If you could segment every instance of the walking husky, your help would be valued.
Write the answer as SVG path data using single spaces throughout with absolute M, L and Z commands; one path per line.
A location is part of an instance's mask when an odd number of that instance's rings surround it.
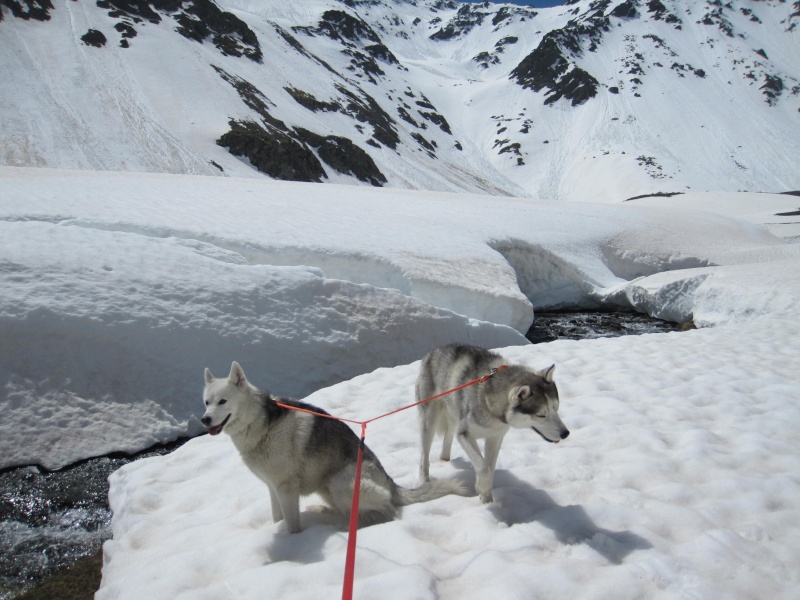
M 484 382 L 476 384 L 420 406 L 421 443 L 420 482 L 429 481 L 429 456 L 434 434 L 442 433 L 444 438 L 440 459 L 449 460 L 454 434 L 476 469 L 476 490 L 484 504 L 492 501 L 493 476 L 502 440 L 510 428 L 531 428 L 547 441 L 556 443 L 568 436 L 569 432 L 558 415 L 559 395 L 553 379 L 554 365 L 539 373 L 522 366 L 510 366 L 498 371 Z M 502 357 L 494 352 L 474 346 L 452 344 L 434 350 L 423 358 L 416 386 L 417 402 L 456 387 L 487 374 L 504 364 Z M 484 455 L 480 452 L 477 441 L 484 437 Z
M 274 522 L 285 519 L 288 531 L 292 533 L 300 532 L 299 497 L 317 492 L 336 513 L 348 514 L 351 507 L 357 457 L 360 440 L 348 426 L 340 421 L 280 407 L 277 403 L 325 414 L 322 409 L 300 402 L 278 398 L 260 391 L 248 382 L 242 369 L 237 362 L 233 362 L 229 377 L 217 380 L 206 367 L 204 393 L 205 413 L 201 420 L 212 436 L 225 431 L 231 438 L 248 468 L 268 485 Z M 375 454 L 365 446 L 362 461 L 359 519 L 363 525 L 391 520 L 400 506 L 432 500 L 451 493 L 465 495 L 462 485 L 452 479 L 428 482 L 415 489 L 406 489 L 397 485 L 385 471 Z

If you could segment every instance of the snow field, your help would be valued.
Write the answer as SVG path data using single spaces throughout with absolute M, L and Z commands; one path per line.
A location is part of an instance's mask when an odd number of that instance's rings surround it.
M 798 577 L 796 440 L 800 430 L 797 405 L 796 345 L 774 352 L 774 341 L 799 334 L 796 323 L 763 317 L 745 325 L 679 333 L 504 348 L 506 358 L 538 369 L 555 361 L 562 402 L 560 412 L 573 435 L 558 446 L 547 445 L 529 431 L 510 431 L 501 449 L 493 505 L 481 506 L 476 498 L 447 497 L 431 503 L 406 507 L 398 521 L 359 530 L 354 597 L 431 598 L 483 598 L 488 591 L 510 598 L 550 598 L 556 595 L 579 598 L 790 598 Z M 150 596 L 157 598 L 254 598 L 273 593 L 299 598 L 330 597 L 340 594 L 346 539 L 346 523 L 313 511 L 314 497 L 303 503 L 303 532 L 292 537 L 270 519 L 267 489 L 244 468 L 228 437 L 194 439 L 170 456 L 133 463 L 112 475 L 113 540 L 105 545 L 106 561 L 99 599 Z M 412 402 L 418 363 L 363 375 L 313 394 L 307 400 L 346 418 L 364 419 Z M 415 486 L 417 463 L 416 416 L 413 409 L 368 425 L 367 442 L 393 477 L 402 485 Z M 433 462 L 433 477 L 455 476 L 474 485 L 474 471 L 457 445 L 452 463 Z

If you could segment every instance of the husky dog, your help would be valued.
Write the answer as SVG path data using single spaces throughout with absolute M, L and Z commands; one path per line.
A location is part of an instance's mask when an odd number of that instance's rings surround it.
M 434 436 L 437 432 L 445 435 L 440 458 L 449 461 L 454 434 L 476 469 L 476 490 L 484 504 L 492 501 L 493 476 L 502 440 L 510 428 L 531 428 L 547 441 L 556 443 L 568 436 L 569 432 L 558 415 L 559 395 L 553 379 L 554 365 L 538 373 L 522 366 L 509 366 L 495 373 L 485 381 L 420 405 L 421 445 L 420 482 L 429 481 L 429 455 Z M 417 402 L 456 387 L 487 374 L 504 364 L 501 356 L 486 349 L 468 345 L 452 344 L 434 350 L 423 358 L 416 386 Z M 477 441 L 484 437 L 484 454 L 480 452 Z
M 324 410 L 304 403 L 275 397 L 256 388 L 248 382 L 240 365 L 233 361 L 229 377 L 216 379 L 206 367 L 204 395 L 205 413 L 201 420 L 211 436 L 225 431 L 231 438 L 247 467 L 269 487 L 274 522 L 285 519 L 288 531 L 292 533 L 300 532 L 299 497 L 318 493 L 336 513 L 347 515 L 351 507 L 357 457 L 360 440 L 348 426 L 340 421 L 281 407 L 276 403 L 325 414 Z M 432 500 L 451 493 L 465 495 L 462 485 L 453 480 L 430 481 L 415 489 L 406 489 L 397 485 L 385 471 L 375 454 L 365 446 L 363 450 L 359 515 L 360 524 L 369 524 L 391 520 L 400 506 Z

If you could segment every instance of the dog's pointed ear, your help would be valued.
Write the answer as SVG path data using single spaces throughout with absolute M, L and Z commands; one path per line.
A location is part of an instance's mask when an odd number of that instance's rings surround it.
M 246 378 L 242 368 L 236 361 L 232 362 L 231 370 L 229 376 L 229 381 L 238 387 L 242 386 L 246 382 Z
M 214 377 L 208 368 L 205 368 L 204 375 L 205 383 L 208 384 L 212 383 L 215 379 Z
M 512 408 L 516 407 L 523 401 L 531 395 L 530 386 L 524 385 L 512 389 L 509 400 Z
M 546 383 L 554 383 L 554 376 L 555 364 L 554 364 L 540 372 L 539 371 L 539 375 L 544 379 Z

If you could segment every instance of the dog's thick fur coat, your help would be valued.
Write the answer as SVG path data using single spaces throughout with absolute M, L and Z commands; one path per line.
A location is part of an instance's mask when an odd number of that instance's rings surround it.
M 547 441 L 556 443 L 568 436 L 569 432 L 558 415 L 559 401 L 558 391 L 553 379 L 555 365 L 538 373 L 519 365 L 511 365 L 497 372 L 486 380 L 433 401 L 420 405 L 421 457 L 419 473 L 421 483 L 429 480 L 429 456 L 434 434 L 441 433 L 444 437 L 440 459 L 449 461 L 453 437 L 457 439 L 476 470 L 476 490 L 482 502 L 487 503 L 492 501 L 493 478 L 500 447 L 504 437 L 510 428 L 531 428 Z M 418 402 L 483 376 L 502 365 L 504 361 L 500 355 L 483 348 L 459 344 L 452 344 L 434 350 L 423 358 L 416 386 L 416 397 Z M 483 454 L 479 448 L 477 439 L 485 439 Z
M 212 436 L 223 431 L 229 435 L 247 467 L 269 487 L 274 522 L 285 520 L 288 532 L 300 532 L 299 497 L 317 493 L 335 512 L 345 515 L 350 513 L 360 440 L 348 426 L 340 421 L 281 407 L 278 403 L 326 414 L 324 410 L 301 402 L 274 397 L 267 392 L 262 392 L 249 383 L 239 363 L 233 362 L 228 378 L 217 379 L 206 368 L 204 393 L 205 413 L 201 420 Z M 359 520 L 362 525 L 392 520 L 400 506 L 432 500 L 448 494 L 465 494 L 463 487 L 456 481 L 447 479 L 428 482 L 413 490 L 398 486 L 385 471 L 377 457 L 368 447 L 364 446 L 360 490 Z

